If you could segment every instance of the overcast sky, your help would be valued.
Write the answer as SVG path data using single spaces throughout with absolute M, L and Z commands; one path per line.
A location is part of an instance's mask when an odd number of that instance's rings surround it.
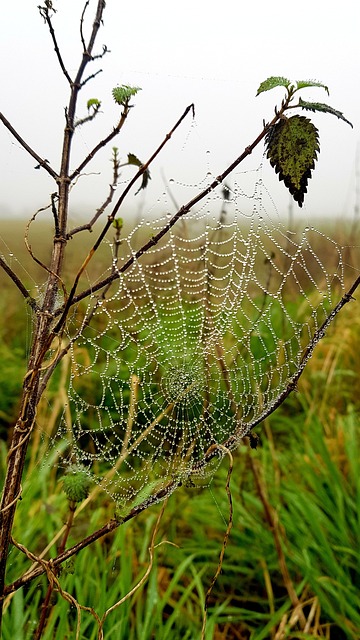
M 261 132 L 263 119 L 271 119 L 275 104 L 280 102 L 283 94 L 279 88 L 255 98 L 259 83 L 272 74 L 295 79 L 316 79 L 329 86 L 330 96 L 318 88 L 301 91 L 302 98 L 327 103 L 339 110 L 354 124 L 354 129 L 331 115 L 316 114 L 312 119 L 319 128 L 321 152 L 304 204 L 307 215 L 343 216 L 354 212 L 356 162 L 360 141 L 360 87 L 359 0 L 328 1 L 316 0 L 278 4 L 266 0 L 209 2 L 201 0 L 125 2 L 108 0 L 96 51 L 105 43 L 112 52 L 91 66 L 91 73 L 101 67 L 104 71 L 81 91 L 79 117 L 86 115 L 86 101 L 93 96 L 102 101 L 102 113 L 95 124 L 79 128 L 73 166 L 111 129 L 119 113 L 110 95 L 112 87 L 123 83 L 141 86 L 142 90 L 136 97 L 124 132 L 116 143 L 124 159 L 129 151 L 145 161 L 189 103 L 195 102 L 196 124 L 189 117 L 152 168 L 152 190 L 136 204 L 150 210 L 157 190 L 164 191 L 162 176 L 172 180 L 177 200 L 183 198 L 180 183 L 205 184 L 207 171 L 216 176 Z M 18 0 L 3 3 L 1 14 L 0 60 L 0 109 L 27 142 L 58 169 L 64 110 L 68 98 L 66 81 L 58 67 L 48 31 L 36 8 L 40 0 Z M 45 172 L 34 170 L 34 162 L 0 123 L 1 182 L 0 216 L 24 216 L 47 204 L 54 185 Z M 80 58 L 79 19 L 83 0 L 53 0 L 57 12 L 53 20 L 68 71 L 74 76 Z M 110 150 L 102 152 L 88 171 L 103 174 L 82 178 L 72 204 L 72 214 L 86 215 L 100 204 L 111 177 Z M 266 166 L 263 177 L 280 212 L 287 209 L 289 198 L 284 188 Z M 242 165 L 241 171 L 250 171 L 258 167 L 262 157 L 262 148 Z M 87 15 L 92 15 L 94 0 Z

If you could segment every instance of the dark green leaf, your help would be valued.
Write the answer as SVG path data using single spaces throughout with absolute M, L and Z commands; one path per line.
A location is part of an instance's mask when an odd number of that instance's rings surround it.
M 138 166 L 136 167 L 140 167 L 142 166 L 142 162 L 134 155 L 136 154 L 129 153 L 128 156 L 128 164 Z
M 263 92 L 270 90 L 276 87 L 281 86 L 288 88 L 290 84 L 290 80 L 284 77 L 275 77 L 273 76 L 268 78 L 260 84 L 259 88 L 258 88 L 256 96 L 257 96 Z
M 146 170 L 143 175 L 142 178 L 142 182 L 140 188 L 136 191 L 135 195 L 137 195 L 141 190 L 146 188 L 148 184 L 148 182 L 151 178 L 149 170 Z
M 141 190 L 146 188 L 148 184 L 148 181 L 151 179 L 150 172 L 147 168 L 143 173 L 141 186 L 135 194 L 136 196 Z M 136 154 L 129 153 L 128 156 L 128 164 L 137 166 L 137 167 L 141 168 L 144 164 L 134 155 Z
M 271 128 L 265 139 L 267 154 L 271 164 L 279 175 L 279 180 L 283 180 L 296 202 L 302 206 L 307 188 L 308 181 L 311 177 L 311 171 L 314 167 L 319 149 L 318 131 L 311 121 L 303 116 L 296 115 L 290 118 L 284 118 Z
M 318 112 L 329 113 L 344 121 L 353 127 L 352 123 L 345 118 L 342 112 L 336 110 L 330 106 L 323 103 L 312 102 L 308 102 L 304 101 L 299 97 L 299 106 L 305 110 L 308 110 L 314 112 Z
M 327 93 L 329 96 L 329 90 L 327 86 L 322 83 L 319 82 L 314 80 L 306 80 L 304 81 L 296 81 L 296 86 L 297 90 L 304 88 L 311 87 L 319 87 L 324 89 Z

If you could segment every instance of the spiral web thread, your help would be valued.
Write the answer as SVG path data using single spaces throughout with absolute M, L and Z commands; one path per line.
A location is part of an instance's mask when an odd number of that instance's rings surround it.
M 224 444 L 232 450 L 278 399 L 297 370 L 306 347 L 343 291 L 343 267 L 340 248 L 333 241 L 314 229 L 307 227 L 296 233 L 289 233 L 278 219 L 274 224 L 264 209 L 261 179 L 258 175 L 253 195 L 249 199 L 235 186 L 219 217 L 209 215 L 208 204 L 177 223 L 156 246 L 138 260 L 114 283 L 104 299 L 93 296 L 89 303 L 93 308 L 92 324 L 82 328 L 81 336 L 71 346 L 72 370 L 69 388 L 72 423 L 63 421 L 58 436 L 68 441 L 68 461 L 84 467 L 119 504 L 128 509 L 168 486 L 173 488 L 182 483 L 206 483 L 222 457 L 221 448 L 210 464 L 203 459 L 211 445 Z M 121 266 L 149 236 L 164 227 L 164 216 L 156 220 L 140 224 L 122 241 L 117 266 Z M 69 338 L 78 328 L 75 322 L 69 329 Z M 252 208 L 251 213 L 244 214 L 244 203 Z

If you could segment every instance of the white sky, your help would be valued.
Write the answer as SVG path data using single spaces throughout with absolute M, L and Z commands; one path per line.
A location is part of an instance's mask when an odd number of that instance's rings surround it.
M 354 129 L 331 115 L 305 113 L 319 127 L 321 152 L 305 201 L 307 215 L 341 216 L 353 213 L 355 201 L 355 171 L 357 150 L 360 145 L 360 48 L 359 44 L 360 6 L 358 0 L 329 1 L 317 0 L 276 4 L 267 0 L 210 2 L 183 0 L 177 3 L 160 0 L 133 2 L 107 1 L 103 27 L 97 41 L 97 52 L 105 43 L 112 52 L 87 69 L 92 73 L 100 66 L 105 71 L 81 91 L 79 117 L 86 115 L 86 101 L 93 96 L 102 100 L 102 112 L 95 126 L 89 124 L 78 130 L 73 167 L 114 124 L 119 112 L 110 96 L 112 87 L 124 83 L 143 87 L 134 102 L 125 131 L 115 142 L 123 159 L 131 151 L 143 161 L 151 154 L 189 103 L 196 103 L 196 127 L 191 126 L 191 117 L 180 129 L 162 157 L 152 167 L 152 189 L 146 197 L 145 208 L 150 210 L 156 189 L 164 190 L 160 171 L 179 182 L 200 182 L 209 170 L 216 176 L 261 132 L 263 119 L 270 120 L 276 103 L 280 102 L 283 92 L 279 88 L 255 98 L 259 83 L 271 75 L 286 76 L 293 80 L 313 78 L 329 85 L 330 97 L 321 89 L 303 90 L 300 95 L 305 99 L 327 103 L 339 110 L 354 124 Z M 0 109 L 27 142 L 58 170 L 64 108 L 67 103 L 67 84 L 58 66 L 47 29 L 37 10 L 38 0 L 19 0 L 2 4 L 0 32 Z M 34 171 L 34 162 L 0 123 L 0 217 L 29 215 L 47 203 L 54 184 L 44 171 Z M 53 0 L 57 11 L 53 21 L 66 65 L 71 76 L 75 74 L 81 54 L 78 24 L 83 0 Z M 73 202 L 73 213 L 93 211 L 102 201 L 111 177 L 110 150 L 106 150 L 87 171 L 102 172 L 102 176 L 83 178 Z M 266 166 L 263 176 L 280 211 L 287 208 L 289 200 L 286 189 Z M 262 148 L 240 168 L 245 171 L 258 167 Z

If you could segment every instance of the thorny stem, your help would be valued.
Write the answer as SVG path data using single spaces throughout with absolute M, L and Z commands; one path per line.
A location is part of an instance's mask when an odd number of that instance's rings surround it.
M 56 180 L 58 187 L 58 232 L 54 237 L 47 285 L 41 309 L 37 313 L 32 346 L 29 359 L 27 373 L 24 379 L 23 392 L 20 404 L 19 417 L 13 431 L 13 435 L 7 459 L 8 464 L 0 508 L 0 623 L 2 616 L 6 565 L 12 527 L 17 501 L 21 496 L 21 482 L 29 440 L 35 421 L 37 407 L 40 399 L 39 390 L 43 362 L 52 340 L 51 327 L 53 311 L 62 270 L 66 238 L 70 181 L 69 176 L 69 167 L 75 116 L 78 94 L 81 88 L 81 81 L 87 65 L 91 59 L 92 51 L 101 22 L 105 4 L 105 0 L 98 0 L 95 17 L 87 49 L 83 53 L 75 80 L 71 85 L 70 97 L 66 115 L 66 124 L 64 134 L 60 173 L 57 175 L 40 156 L 27 145 L 2 115 L 1 120 L 19 142 L 50 174 Z M 48 10 L 48 4 L 42 12 L 43 18 Z

